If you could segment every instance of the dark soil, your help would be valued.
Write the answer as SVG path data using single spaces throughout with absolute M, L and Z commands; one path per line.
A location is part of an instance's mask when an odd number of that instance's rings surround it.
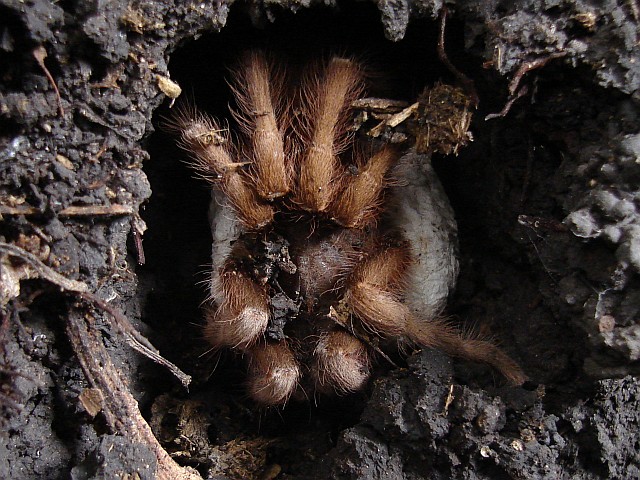
M 467 327 L 493 334 L 531 377 L 523 388 L 506 387 L 484 367 L 452 360 L 435 351 L 416 352 L 398 369 L 383 366 L 367 392 L 317 404 L 292 404 L 281 411 L 258 411 L 242 393 L 243 366 L 231 356 L 208 354 L 199 328 L 210 249 L 207 185 L 193 178 L 172 138 L 156 129 L 170 105 L 158 77 L 174 79 L 204 111 L 225 117 L 230 96 L 225 69 L 245 49 L 261 45 L 279 52 L 295 64 L 333 50 L 365 57 L 381 74 L 377 94 L 413 102 L 426 85 L 457 80 L 436 56 L 439 2 L 401 0 L 319 6 L 285 0 L 232 5 L 228 2 L 110 2 L 1 0 L 0 15 L 0 241 L 21 247 L 67 278 L 85 282 L 91 291 L 118 308 L 166 357 L 194 378 L 187 391 L 170 373 L 133 350 L 114 326 L 112 317 L 42 278 L 23 279 L 20 293 L 4 293 L 19 262 L 0 251 L 2 314 L 0 325 L 0 399 L 3 441 L 0 445 L 0 478 L 25 479 L 169 478 L 161 467 L 165 462 L 149 442 L 129 433 L 127 419 L 111 419 L 108 402 L 89 402 L 98 387 L 81 365 L 70 327 L 84 322 L 103 345 L 161 444 L 180 465 L 194 467 L 204 478 L 359 479 L 640 478 L 640 287 L 640 128 L 640 8 L 636 1 L 603 2 L 535 0 L 451 2 L 445 47 L 452 62 L 474 81 L 480 101 L 472 126 L 474 141 L 457 155 L 432 160 L 455 209 L 459 228 L 461 276 L 447 313 Z M 533 62 L 512 93 L 523 93 L 504 117 L 485 120 L 486 115 L 501 111 L 509 99 L 509 83 L 525 62 Z M 139 242 L 145 220 L 144 265 Z M 59 102 L 47 72 L 60 90 Z M 37 61 L 45 48 L 44 68 Z

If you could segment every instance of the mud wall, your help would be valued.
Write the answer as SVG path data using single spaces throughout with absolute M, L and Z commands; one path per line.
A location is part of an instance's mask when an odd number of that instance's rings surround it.
M 383 367 L 368 392 L 315 405 L 291 405 L 281 412 L 259 412 L 242 395 L 242 366 L 231 357 L 212 357 L 200 339 L 198 305 L 206 293 L 196 283 L 204 278 L 209 252 L 206 187 L 192 178 L 171 138 L 155 130 L 161 117 L 168 114 L 175 80 L 204 110 L 223 115 L 229 98 L 224 69 L 240 50 L 263 44 L 302 60 L 332 48 L 368 56 L 385 76 L 384 94 L 411 102 L 426 84 L 457 81 L 436 55 L 441 2 L 388 1 L 318 5 L 307 2 L 267 2 L 252 4 L 177 2 L 34 2 L 0 1 L 0 227 L 3 305 L 0 332 L 2 431 L 0 473 L 7 478 L 179 478 L 407 478 L 630 478 L 638 476 L 638 395 L 640 241 L 638 207 L 640 44 L 639 7 L 631 0 L 597 5 L 582 1 L 454 2 L 449 5 L 446 47 L 450 60 L 473 81 L 480 101 L 472 126 L 474 141 L 456 157 L 436 157 L 433 161 L 453 205 L 459 225 L 461 276 L 447 313 L 468 327 L 493 333 L 531 378 L 524 388 L 505 388 L 486 368 L 450 360 L 434 350 L 415 353 L 400 370 Z M 23 252 L 117 308 L 164 356 L 194 378 L 188 391 L 170 372 L 133 350 L 114 315 L 49 274 L 33 268 Z M 107 379 L 95 374 L 91 361 L 110 373 Z M 109 355 L 87 356 L 92 347 Z

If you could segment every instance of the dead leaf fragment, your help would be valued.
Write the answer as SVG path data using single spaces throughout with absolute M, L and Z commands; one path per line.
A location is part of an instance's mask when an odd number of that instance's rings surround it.
M 61 164 L 66 168 L 70 170 L 74 170 L 74 166 L 70 159 L 65 156 L 61 154 L 57 154 L 55 158 Z
M 100 390 L 96 388 L 86 388 L 80 393 L 79 398 L 80 402 L 85 410 L 92 418 L 96 416 L 102 409 L 104 400 L 102 394 Z
M 171 99 L 175 99 L 179 97 L 182 92 L 181 88 L 178 84 L 167 77 L 159 75 L 156 75 L 158 86 L 161 91 Z

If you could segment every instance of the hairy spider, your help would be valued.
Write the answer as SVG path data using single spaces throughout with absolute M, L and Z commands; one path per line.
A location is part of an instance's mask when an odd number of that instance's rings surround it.
M 351 104 L 364 93 L 364 68 L 353 59 L 337 57 L 310 65 L 298 79 L 290 79 L 259 51 L 247 53 L 233 73 L 232 87 L 237 107 L 233 114 L 241 130 L 237 140 L 233 141 L 226 127 L 191 107 L 182 107 L 171 121 L 171 127 L 180 134 L 182 147 L 192 154 L 195 169 L 212 183 L 218 203 L 237 220 L 213 226 L 215 256 L 224 258 L 218 270 L 214 264 L 210 304 L 206 311 L 205 338 L 216 348 L 229 348 L 243 353 L 248 360 L 247 390 L 254 401 L 267 406 L 284 404 L 295 393 L 309 387 L 323 393 L 347 393 L 362 389 L 370 376 L 372 357 L 380 350 L 377 339 L 393 337 L 416 344 L 438 348 L 451 355 L 491 365 L 515 385 L 526 379 L 519 366 L 491 341 L 463 334 L 440 318 L 420 318 L 405 304 L 404 298 L 416 254 L 397 229 L 381 220 L 399 151 L 390 145 L 365 146 L 358 144 L 349 128 Z M 236 241 L 228 242 L 230 228 Z

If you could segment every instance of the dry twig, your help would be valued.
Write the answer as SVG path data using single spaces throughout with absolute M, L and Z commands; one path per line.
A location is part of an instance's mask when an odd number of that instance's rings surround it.
M 79 296 L 95 306 L 108 313 L 115 320 L 114 324 L 123 336 L 130 347 L 144 355 L 153 361 L 165 367 L 182 383 L 184 387 L 188 387 L 191 381 L 191 377 L 183 372 L 175 365 L 160 355 L 156 348 L 133 326 L 125 315 L 117 308 L 111 305 L 92 293 L 87 291 L 83 292 L 77 292 Z
M 526 85 L 518 90 L 521 81 L 525 74 L 533 70 L 543 67 L 552 59 L 564 57 L 567 52 L 556 52 L 547 56 L 522 63 L 513 77 L 509 85 L 509 98 L 502 110 L 500 112 L 487 115 L 484 120 L 488 120 L 506 116 L 515 102 L 516 101 L 528 93 L 528 88 Z
M 137 259 L 138 265 L 144 265 L 146 261 L 145 255 L 143 247 L 143 236 L 144 232 L 147 228 L 145 222 L 137 215 L 133 215 L 130 222 L 131 230 L 133 236 Z
M 51 268 L 42 263 L 36 256 L 17 246 L 8 243 L 0 242 L 0 252 L 17 258 L 28 264 L 31 269 L 35 272 L 38 277 L 45 279 L 65 290 L 79 293 L 88 291 L 88 286 L 84 283 L 69 279 L 61 275 Z
M 419 103 L 417 102 L 390 116 L 386 119 L 382 121 L 377 125 L 370 130 L 369 135 L 375 138 L 380 136 L 386 127 L 394 128 L 395 127 L 406 120 L 410 117 L 415 114 L 419 107 Z
M 192 470 L 178 465 L 161 446 L 153 434 L 149 426 L 141 414 L 136 401 L 129 391 L 125 383 L 114 365 L 95 328 L 88 326 L 83 317 L 72 311 L 68 317 L 67 333 L 76 355 L 91 387 L 99 391 L 102 398 L 102 411 L 109 427 L 114 432 L 124 436 L 137 443 L 142 443 L 148 446 L 155 454 L 158 464 L 156 478 L 166 480 L 202 480 L 200 476 Z
M 147 444 L 155 454 L 158 463 L 157 478 L 169 480 L 202 480 L 198 474 L 177 464 L 160 445 L 140 412 L 136 401 L 128 390 L 125 383 L 114 366 L 97 330 L 86 322 L 77 312 L 70 312 L 68 316 L 67 333 L 73 349 L 92 388 L 97 389 L 96 396 L 101 399 L 100 406 L 107 422 L 113 432 L 125 436 L 134 442 Z M 32 254 L 17 246 L 0 242 L 0 252 L 6 256 L 15 257 L 29 266 L 29 278 L 36 276 L 47 280 L 64 290 L 75 293 L 81 298 L 111 315 L 115 321 L 115 326 L 123 335 L 130 346 L 154 361 L 168 368 L 186 387 L 192 378 L 183 373 L 174 365 L 162 357 L 146 338 L 139 333 L 120 310 L 91 293 L 85 283 L 68 279 L 48 267 Z
M 57 212 L 57 216 L 64 217 L 100 216 L 121 216 L 134 214 L 134 208 L 127 205 L 114 204 L 112 205 L 101 205 L 69 206 Z M 41 210 L 35 207 L 29 206 L 18 206 L 0 205 L 0 215 L 24 215 L 29 216 L 41 214 Z
M 183 372 L 175 365 L 163 357 L 159 353 L 147 339 L 139 333 L 120 310 L 106 302 L 93 293 L 89 292 L 89 288 L 85 283 L 68 279 L 43 263 L 34 255 L 15 245 L 0 242 L 0 252 L 19 259 L 28 265 L 31 270 L 28 278 L 38 277 L 45 279 L 66 291 L 72 292 L 111 315 L 115 321 L 114 325 L 123 335 L 128 345 L 157 363 L 167 368 L 186 388 L 189 384 L 192 378 Z

